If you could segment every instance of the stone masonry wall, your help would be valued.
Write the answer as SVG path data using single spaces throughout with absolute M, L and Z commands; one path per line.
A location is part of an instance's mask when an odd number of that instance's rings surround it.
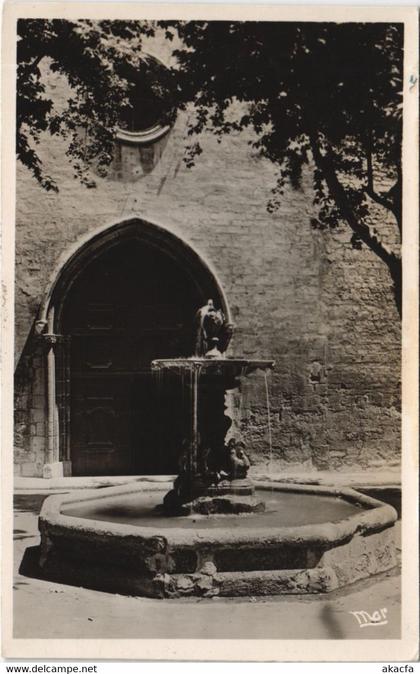
M 61 255 L 87 233 L 135 215 L 155 223 L 182 237 L 210 263 L 226 293 L 236 327 L 230 353 L 247 357 L 269 357 L 277 360 L 275 369 L 268 379 L 271 413 L 272 452 L 269 448 L 264 377 L 253 377 L 243 384 L 241 401 L 242 429 L 257 470 L 283 468 L 352 470 L 398 464 L 400 451 L 399 416 L 400 331 L 388 270 L 368 249 L 352 250 L 349 233 L 344 225 L 333 233 L 314 230 L 309 223 L 316 213 L 313 206 L 311 170 L 309 166 L 301 190 L 287 189 L 277 212 L 269 215 L 266 206 L 274 180 L 273 166 L 255 155 L 245 133 L 225 137 L 220 144 L 210 134 L 202 139 L 203 153 L 190 170 L 183 163 L 186 119 L 181 114 L 165 143 L 155 149 L 159 156 L 156 165 L 136 147 L 121 147 L 112 177 L 97 180 L 96 189 L 81 187 L 66 159 L 61 142 L 48 138 L 39 146 L 46 170 L 58 180 L 59 194 L 43 192 L 25 168 L 17 166 L 16 269 L 16 466 L 20 475 L 41 475 L 45 456 L 45 385 L 40 353 L 29 336 L 50 275 Z M 58 96 L 62 83 L 56 75 L 50 79 Z

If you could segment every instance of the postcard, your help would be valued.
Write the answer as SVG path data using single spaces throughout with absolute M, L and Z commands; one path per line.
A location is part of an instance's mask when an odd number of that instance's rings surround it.
M 418 657 L 418 318 L 418 16 L 416 7 L 333 7 L 264 5 L 6 2 L 3 27 L 3 551 L 3 655 L 7 658 L 296 661 L 412 661 Z

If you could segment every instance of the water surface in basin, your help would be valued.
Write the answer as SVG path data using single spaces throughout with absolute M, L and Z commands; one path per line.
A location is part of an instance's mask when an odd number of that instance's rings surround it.
M 256 514 L 204 516 L 195 514 L 184 516 L 167 517 L 159 509 L 166 491 L 139 492 L 105 497 L 93 500 L 65 505 L 61 510 L 63 514 L 90 520 L 95 520 L 146 527 L 175 528 L 215 528 L 222 527 L 237 528 L 284 527 L 340 521 L 361 511 L 360 506 L 332 496 L 314 494 L 261 490 L 256 489 L 255 498 L 266 503 L 266 512 Z

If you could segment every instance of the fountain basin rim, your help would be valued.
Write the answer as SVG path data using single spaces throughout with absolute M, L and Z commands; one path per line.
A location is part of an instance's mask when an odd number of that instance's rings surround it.
M 373 533 L 392 526 L 397 519 L 397 513 L 393 507 L 350 488 L 339 488 L 310 485 L 282 485 L 269 483 L 259 483 L 258 488 L 276 491 L 325 495 L 346 500 L 360 505 L 365 509 L 340 521 L 289 527 L 262 527 L 256 530 L 236 531 L 221 523 L 219 527 L 212 529 L 186 529 L 181 526 L 164 530 L 157 525 L 144 527 L 75 517 L 62 512 L 62 508 L 76 503 L 101 500 L 108 497 L 129 495 L 139 491 L 138 484 L 87 490 L 80 494 L 62 494 L 50 496 L 44 501 L 39 518 L 39 526 L 41 530 L 59 533 L 65 530 L 71 530 L 72 536 L 101 535 L 147 541 L 160 539 L 170 546 L 182 546 L 188 548 L 204 547 L 209 544 L 213 546 L 244 545 L 257 547 L 284 544 L 314 544 L 326 547 L 349 539 L 356 534 Z M 156 486 L 151 486 L 140 491 L 162 491 Z
M 258 369 L 267 370 L 275 368 L 275 361 L 271 359 L 251 359 L 230 357 L 222 358 L 190 357 L 186 358 L 160 359 L 156 359 L 151 362 L 151 366 L 152 370 L 171 369 L 187 369 L 191 370 L 196 368 L 201 369 L 209 369 L 221 366 L 230 366 L 233 368 L 247 368 L 250 372 Z

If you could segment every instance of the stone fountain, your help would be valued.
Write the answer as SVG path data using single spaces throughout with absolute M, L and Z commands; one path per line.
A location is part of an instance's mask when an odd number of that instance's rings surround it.
M 46 578 L 104 590 L 162 598 L 189 596 L 235 596 L 320 593 L 332 591 L 361 579 L 391 569 L 396 563 L 393 527 L 398 515 L 393 507 L 352 489 L 258 480 L 257 488 L 248 475 L 250 464 L 247 449 L 242 440 L 231 433 L 231 421 L 227 413 L 229 392 L 238 388 L 241 378 L 256 370 L 265 372 L 274 366 L 274 361 L 224 357 L 233 329 L 210 299 L 197 313 L 194 357 L 156 360 L 152 364 L 157 380 L 164 385 L 164 372 L 177 372 L 182 379 L 189 404 L 189 421 L 179 459 L 179 473 L 173 484 L 144 478 L 133 484 L 48 497 L 44 503 L 39 518 L 41 537 L 40 565 Z
M 244 442 L 240 439 L 232 437 L 226 442 L 226 436 L 232 421 L 225 414 L 227 392 L 239 387 L 241 378 L 256 370 L 266 370 L 274 367 L 274 361 L 228 358 L 224 355 L 233 333 L 233 325 L 227 322 L 221 310 L 217 310 L 211 298 L 206 305 L 199 309 L 196 316 L 195 356 L 187 358 L 153 360 L 151 369 L 160 374 L 166 371 L 174 371 L 182 377 L 190 405 L 190 423 L 180 460 L 180 471 L 173 488 L 165 497 L 163 506 L 166 513 L 175 515 L 192 513 L 207 514 L 236 514 L 264 511 L 264 502 L 255 498 L 255 486 L 247 475 L 250 465 Z

